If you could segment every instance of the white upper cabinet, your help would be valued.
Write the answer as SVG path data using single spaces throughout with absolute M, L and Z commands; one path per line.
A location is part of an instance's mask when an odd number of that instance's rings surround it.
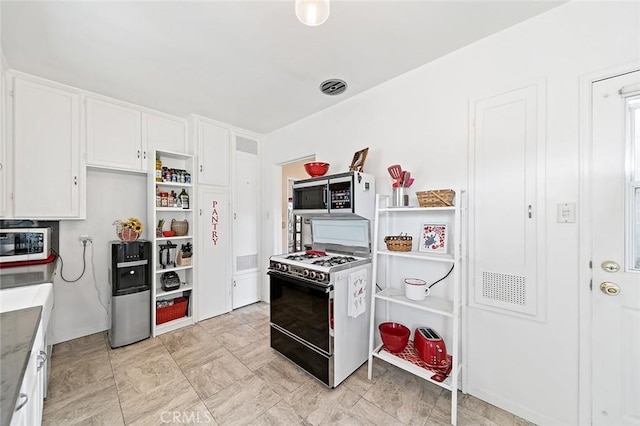
M 81 207 L 80 193 L 84 185 L 81 164 L 80 125 L 80 100 L 77 94 L 56 87 L 21 79 L 14 78 L 14 130 L 13 134 L 14 172 L 14 217 L 19 218 L 80 218 L 84 213 Z
M 230 130 L 224 127 L 218 126 L 208 122 L 198 121 L 197 128 L 198 148 L 198 184 L 205 184 L 229 187 L 230 183 L 230 165 L 231 161 L 230 152 Z
M 7 198 L 7 181 L 9 176 L 8 174 L 7 153 L 7 144 L 6 123 L 7 123 L 6 116 L 5 96 L 6 92 L 5 87 L 6 83 L 5 78 L 5 70 L 0 63 L 0 218 L 6 214 Z
M 142 139 L 148 150 L 147 152 L 151 152 L 155 149 L 165 151 L 179 153 L 184 153 L 186 148 L 186 121 L 178 118 L 174 118 L 162 115 L 163 116 L 144 112 L 142 115 Z
M 86 97 L 87 165 L 93 166 L 140 171 L 147 171 L 147 151 L 146 140 L 143 144 L 142 131 L 142 112 L 137 110 L 113 103 Z

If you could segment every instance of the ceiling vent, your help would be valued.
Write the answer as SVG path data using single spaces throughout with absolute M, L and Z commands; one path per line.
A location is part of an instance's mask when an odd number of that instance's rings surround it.
M 324 94 L 329 95 L 338 95 L 342 93 L 346 90 L 347 86 L 346 82 L 342 80 L 338 79 L 332 79 L 324 81 L 320 86 L 320 89 Z

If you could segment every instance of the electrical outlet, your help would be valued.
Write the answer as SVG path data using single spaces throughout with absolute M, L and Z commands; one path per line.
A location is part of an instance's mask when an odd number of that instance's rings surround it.
M 80 245 L 84 245 L 84 243 L 85 241 L 89 243 L 93 242 L 92 241 L 92 237 L 89 235 L 83 234 L 85 235 L 80 235 L 79 239 L 80 243 Z

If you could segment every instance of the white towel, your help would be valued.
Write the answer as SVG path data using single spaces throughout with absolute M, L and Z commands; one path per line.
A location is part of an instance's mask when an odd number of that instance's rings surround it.
M 367 275 L 367 269 L 351 273 L 348 278 L 348 289 L 349 293 L 348 302 L 348 316 L 355 318 L 357 317 L 366 311 L 366 297 Z

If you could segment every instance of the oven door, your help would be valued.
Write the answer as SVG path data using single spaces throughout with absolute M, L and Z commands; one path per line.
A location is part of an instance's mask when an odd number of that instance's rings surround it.
M 297 215 L 314 214 L 324 214 L 328 213 L 327 196 L 328 180 L 320 180 L 322 181 L 317 181 L 294 184 L 292 188 L 293 192 L 293 213 Z
M 300 340 L 328 355 L 333 354 L 333 347 L 330 326 L 330 322 L 332 303 L 332 287 L 322 286 L 293 277 L 270 271 L 270 297 L 271 323 L 295 336 Z

